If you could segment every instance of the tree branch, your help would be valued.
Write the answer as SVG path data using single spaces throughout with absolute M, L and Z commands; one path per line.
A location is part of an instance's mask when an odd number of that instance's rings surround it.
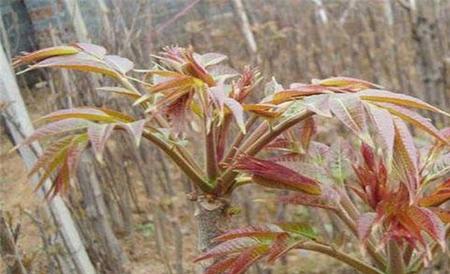
M 360 260 L 355 258 L 335 249 L 335 248 L 322 244 L 311 242 L 303 242 L 298 245 L 298 248 L 301 249 L 313 251 L 328 255 L 346 264 L 363 273 L 370 274 L 383 274 L 383 272 L 371 266 Z

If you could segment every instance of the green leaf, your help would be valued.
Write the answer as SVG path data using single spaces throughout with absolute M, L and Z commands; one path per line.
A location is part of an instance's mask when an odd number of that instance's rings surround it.
M 327 159 L 328 165 L 330 169 L 331 176 L 336 179 L 339 183 L 343 184 L 344 182 L 349 176 L 352 169 L 350 160 L 348 156 L 349 152 L 348 146 L 346 146 L 342 140 L 338 140 L 332 144 L 329 151 L 327 155 Z

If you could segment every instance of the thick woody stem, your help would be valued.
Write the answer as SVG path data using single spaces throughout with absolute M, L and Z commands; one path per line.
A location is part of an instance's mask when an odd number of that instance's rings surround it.
M 228 221 L 227 214 L 228 203 L 224 201 L 217 199 L 212 201 L 208 201 L 205 199 L 200 199 L 197 203 L 197 207 L 195 215 L 198 225 L 198 249 L 202 252 L 204 252 L 213 246 L 214 244 L 211 240 L 223 233 L 227 229 L 227 225 Z

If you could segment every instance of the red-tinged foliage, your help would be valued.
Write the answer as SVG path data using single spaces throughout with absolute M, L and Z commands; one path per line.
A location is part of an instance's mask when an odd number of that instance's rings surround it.
M 71 180 L 74 177 L 82 151 L 86 148 L 88 138 L 86 134 L 82 134 L 76 135 L 69 136 L 57 142 L 52 146 L 48 148 L 35 164 L 33 168 L 30 171 L 28 175 L 30 177 L 40 170 L 44 170 L 35 188 L 37 190 L 52 174 L 54 171 L 56 174 L 56 178 L 46 194 L 47 197 L 52 197 L 60 192 L 67 191 Z
M 394 118 L 394 122 L 395 128 L 396 133 L 394 141 L 394 150 L 393 161 L 394 167 L 401 179 L 403 183 L 407 186 L 411 200 L 415 198 L 419 182 L 418 165 L 418 153 L 412 136 L 404 122 L 398 118 Z
M 194 260 L 199 261 L 211 258 L 221 258 L 208 269 L 206 273 L 213 273 L 211 269 L 217 270 L 215 273 L 244 273 L 253 263 L 264 257 L 270 263 L 284 255 L 289 251 L 297 247 L 298 243 L 310 240 L 315 240 L 316 235 L 309 225 L 294 223 L 282 223 L 280 224 L 271 224 L 259 226 L 252 226 L 228 231 L 224 234 L 216 238 L 215 241 L 223 242 Z
M 88 127 L 87 133 L 92 147 L 95 155 L 98 160 L 102 162 L 102 157 L 104 148 L 106 144 L 106 142 L 110 137 L 114 129 L 115 124 L 92 124 L 92 125 Z
M 382 146 L 385 152 L 388 167 L 390 167 L 393 154 L 395 131 L 393 119 L 391 114 L 386 110 L 374 105 L 366 103 L 366 108 L 368 109 L 368 113 L 371 120 L 382 141 Z
M 102 47 L 96 45 L 85 43 L 79 43 L 72 46 L 55 47 L 44 49 L 36 52 L 25 54 L 16 58 L 14 62 L 14 66 L 18 66 L 26 64 L 32 64 L 26 71 L 33 69 L 51 67 L 65 68 L 83 71 L 99 73 L 118 79 L 124 75 L 133 68 L 133 63 L 128 59 L 114 55 L 106 55 L 106 50 Z
M 242 252 L 237 258 L 231 266 L 229 272 L 227 273 L 232 274 L 240 274 L 246 272 L 249 267 L 263 256 L 267 252 L 268 248 L 265 244 L 261 246 L 256 246 L 248 249 Z
M 361 197 L 372 209 L 376 209 L 379 203 L 387 196 L 389 191 L 387 170 L 386 169 L 383 162 L 375 159 L 374 153 L 370 147 L 365 144 L 361 145 L 361 153 L 364 160 L 363 164 L 358 166 L 354 166 L 354 170 L 357 176 L 359 184 L 361 188 L 361 192 L 357 192 Z
M 449 116 L 450 114 L 435 107 L 431 105 L 416 98 L 404 94 L 394 93 L 386 90 L 382 90 L 366 89 L 368 90 L 363 90 L 358 93 L 361 99 L 365 100 L 369 102 L 375 102 L 390 103 L 396 105 L 412 108 L 423 109 L 440 113 L 444 115 Z
M 75 118 L 66 118 L 68 119 L 60 120 L 56 121 L 43 126 L 35 130 L 32 135 L 31 135 L 18 146 L 31 144 L 33 142 L 41 138 L 65 133 L 73 131 L 85 129 L 89 127 L 93 122 L 83 119 Z
M 286 232 L 278 226 L 271 224 L 266 224 L 268 225 L 252 226 L 230 230 L 219 236 L 213 239 L 215 242 L 219 242 L 226 241 L 237 238 L 247 237 L 266 238 L 274 238 L 282 234 L 286 234 Z
M 419 205 L 423 207 L 434 207 L 439 206 L 444 203 L 450 200 L 450 178 L 443 183 L 438 186 L 435 191 L 419 200 Z
M 446 213 L 440 209 L 434 208 L 450 198 L 441 194 L 446 193 L 449 183 L 445 182 L 434 192 L 423 198 L 418 197 L 419 193 L 414 192 L 414 197 L 410 196 L 411 190 L 407 188 L 406 184 L 400 183 L 395 186 L 388 186 L 388 174 L 384 166 L 382 159 L 375 159 L 375 155 L 371 148 L 366 145 L 362 145 L 361 152 L 364 162 L 355 168 L 361 188 L 361 192 L 357 192 L 365 202 L 369 204 L 376 213 L 370 212 L 362 214 L 359 218 L 357 224 L 358 234 L 361 239 L 365 241 L 369 236 L 373 226 L 377 223 L 382 223 L 385 229 L 384 233 L 383 244 L 391 239 L 399 241 L 406 240 L 414 249 L 419 244 L 425 248 L 428 248 L 426 242 L 422 235 L 424 231 L 444 248 L 444 241 L 445 237 L 444 232 L 443 222 L 446 222 Z M 433 207 L 429 209 L 426 207 Z
M 98 159 L 114 130 L 127 131 L 138 146 L 142 136 L 161 148 L 188 177 L 202 193 L 218 199 L 250 181 L 239 173 L 251 175 L 251 182 L 271 188 L 296 191 L 279 198 L 281 202 L 332 210 L 368 248 L 368 252 L 381 268 L 380 272 L 358 259 L 348 259 L 346 254 L 338 254 L 334 247 L 321 244 L 312 229 L 304 225 L 282 224 L 260 225 L 231 230 L 215 239 L 216 245 L 195 260 L 216 259 L 205 273 L 243 273 L 255 262 L 263 258 L 271 262 L 309 241 L 319 245 L 316 250 L 335 257 L 360 270 L 365 269 L 369 273 L 380 273 L 384 271 L 385 255 L 373 246 L 373 238 L 382 244 L 394 240 L 404 249 L 404 241 L 414 248 L 429 248 L 430 240 L 444 245 L 443 222 L 450 222 L 450 212 L 439 207 L 450 199 L 450 184 L 441 163 L 450 140 L 450 129 L 440 131 L 427 119 L 412 109 L 428 110 L 450 116 L 448 113 L 413 97 L 384 90 L 381 86 L 362 80 L 346 77 L 335 77 L 314 81 L 310 84 L 292 83 L 287 90 L 273 79 L 264 88 L 266 97 L 259 101 L 250 100 L 260 78 L 260 73 L 247 67 L 241 74 L 221 63 L 228 57 L 217 53 L 197 54 L 191 48 L 167 47 L 157 58 L 153 69 L 145 71 L 134 70 L 133 73 L 146 73 L 140 78 L 127 76 L 134 66 L 130 60 L 116 55 L 108 55 L 103 47 L 85 43 L 79 43 L 71 46 L 54 47 L 23 55 L 14 60 L 14 66 L 29 65 L 28 69 L 55 67 L 101 73 L 115 79 L 123 87 L 104 87 L 100 89 L 131 99 L 145 117 L 136 117 L 110 109 L 90 107 L 56 111 L 39 119 L 47 124 L 37 129 L 22 145 L 29 144 L 40 138 L 68 134 L 51 143 L 31 171 L 30 176 L 42 171 L 41 183 L 56 174 L 49 196 L 68 189 L 82 151 L 90 144 Z M 313 141 L 316 130 L 315 114 L 328 118 L 335 118 L 363 141 L 358 158 L 349 140 L 343 141 L 331 135 L 332 144 L 324 144 Z M 422 162 L 406 123 L 422 130 L 437 139 Z M 205 159 L 198 161 L 185 146 L 187 140 L 203 140 Z M 362 206 L 356 206 L 348 191 L 352 191 L 361 198 Z M 268 159 L 254 158 L 265 149 L 270 149 Z M 187 136 L 186 125 L 191 125 L 195 132 L 194 136 Z M 357 216 L 361 208 L 368 211 Z M 198 132 L 207 138 L 198 139 Z
M 383 87 L 370 82 L 359 79 L 348 77 L 333 77 L 328 79 L 320 80 L 319 79 L 318 84 L 322 86 L 327 86 L 336 87 L 347 90 L 352 91 L 358 91 L 370 88 L 373 88 L 382 89 Z
M 25 53 L 21 56 L 15 57 L 13 60 L 13 66 L 16 67 L 23 65 L 28 64 L 42 60 L 50 57 L 64 55 L 72 55 L 77 53 L 80 52 L 80 49 L 76 47 L 70 46 L 58 46 L 56 47 L 51 47 L 43 49 L 30 53 Z
M 317 133 L 316 125 L 312 116 L 301 123 L 297 126 L 290 129 L 284 132 L 282 136 L 277 137 L 274 141 L 265 146 L 265 149 L 271 150 L 275 150 L 287 153 L 284 155 L 275 156 L 269 159 L 274 162 L 281 160 L 283 157 L 299 155 L 303 155 L 307 153 L 311 142 L 313 137 Z
M 209 250 L 200 256 L 193 261 L 196 262 L 207 259 L 216 257 L 220 257 L 226 255 L 238 253 L 244 250 L 261 244 L 261 242 L 256 239 L 247 237 L 242 238 L 236 238 L 219 244 Z
M 66 109 L 58 110 L 47 115 L 41 117 L 36 121 L 52 122 L 66 119 L 71 118 L 85 119 L 86 120 L 101 122 L 115 122 L 117 119 L 117 117 L 112 117 L 101 109 L 93 108 L 89 108 L 78 108 Z
M 244 110 L 255 114 L 264 118 L 270 119 L 274 119 L 280 117 L 282 114 L 282 112 L 277 110 L 279 108 L 275 106 L 270 104 L 259 103 L 261 104 L 246 104 L 243 106 Z
M 280 104 L 291 101 L 303 98 L 303 97 L 322 94 L 329 93 L 330 91 L 325 88 L 321 86 L 315 85 L 302 85 L 304 86 L 297 85 L 295 89 L 281 90 L 283 91 L 276 92 L 273 96 L 271 100 L 271 103 L 276 104 Z
M 238 256 L 231 256 L 233 257 L 226 258 L 219 261 L 211 265 L 205 270 L 204 274 L 214 274 L 223 273 L 232 267 Z
M 430 134 L 442 142 L 447 143 L 446 138 L 441 134 L 439 130 L 435 128 L 433 124 L 427 119 L 423 117 L 419 114 L 403 107 L 402 107 L 387 103 L 379 103 L 378 105 L 388 110 L 390 113 L 411 124 L 417 128 L 421 129 Z
M 330 97 L 329 104 L 331 112 L 335 115 L 336 118 L 352 131 L 355 135 L 359 137 L 366 142 L 370 142 L 369 138 L 367 125 L 364 107 L 361 101 L 358 96 L 345 94 L 346 95 L 337 95 Z
M 319 195 L 321 192 L 320 184 L 315 180 L 304 176 L 290 169 L 278 164 L 268 161 L 244 155 L 241 155 L 234 166 L 235 169 L 252 174 L 252 180 L 256 183 L 267 187 L 285 189 L 303 192 L 314 195 Z
M 233 84 L 231 94 L 230 92 L 230 97 L 236 100 L 241 103 L 245 100 L 254 88 L 256 84 L 260 81 L 260 74 L 258 71 L 247 66 L 244 70 L 239 78 L 236 83 Z
M 330 187 L 322 187 L 322 193 L 319 195 L 310 195 L 302 193 L 294 193 L 280 196 L 277 200 L 283 203 L 301 205 L 320 208 L 331 210 L 337 210 L 338 205 L 340 198 L 338 194 L 335 190 Z
M 361 214 L 358 219 L 356 224 L 358 237 L 363 241 L 363 243 L 366 241 L 370 234 L 375 221 L 376 221 L 376 214 L 372 212 L 368 212 L 368 213 Z

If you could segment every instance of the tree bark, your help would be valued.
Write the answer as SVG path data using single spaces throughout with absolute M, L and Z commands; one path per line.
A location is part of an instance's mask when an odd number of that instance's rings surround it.
M 208 201 L 202 197 L 197 203 L 197 208 L 195 214 L 196 219 L 198 227 L 198 249 L 201 253 L 206 251 L 214 246 L 212 239 L 218 236 L 224 232 L 228 227 L 228 219 L 227 212 L 229 205 L 228 201 L 220 200 Z
M 240 24 L 242 34 L 243 33 L 249 53 L 251 54 L 253 58 L 256 62 L 258 64 L 262 61 L 258 54 L 258 49 L 256 41 L 253 32 L 252 32 L 247 13 L 243 4 L 241 0 L 232 0 L 232 3 L 236 13 L 240 20 Z
M 118 240 L 114 234 L 107 216 L 107 211 L 100 184 L 92 164 L 93 158 L 88 155 L 84 155 L 81 160 L 79 169 L 78 170 L 78 178 L 81 191 L 83 194 L 86 213 L 92 224 L 95 232 L 99 240 L 105 251 L 106 256 L 105 260 L 107 263 L 109 268 L 115 273 L 125 273 L 125 264 L 129 261 L 122 249 Z
M 29 273 L 25 267 L 22 261 L 22 257 L 19 250 L 17 248 L 16 241 L 16 237 L 13 233 L 10 227 L 6 220 L 2 210 L 0 210 L 0 253 L 6 265 L 6 274 L 27 274 Z M 11 261 L 14 263 L 9 263 Z

